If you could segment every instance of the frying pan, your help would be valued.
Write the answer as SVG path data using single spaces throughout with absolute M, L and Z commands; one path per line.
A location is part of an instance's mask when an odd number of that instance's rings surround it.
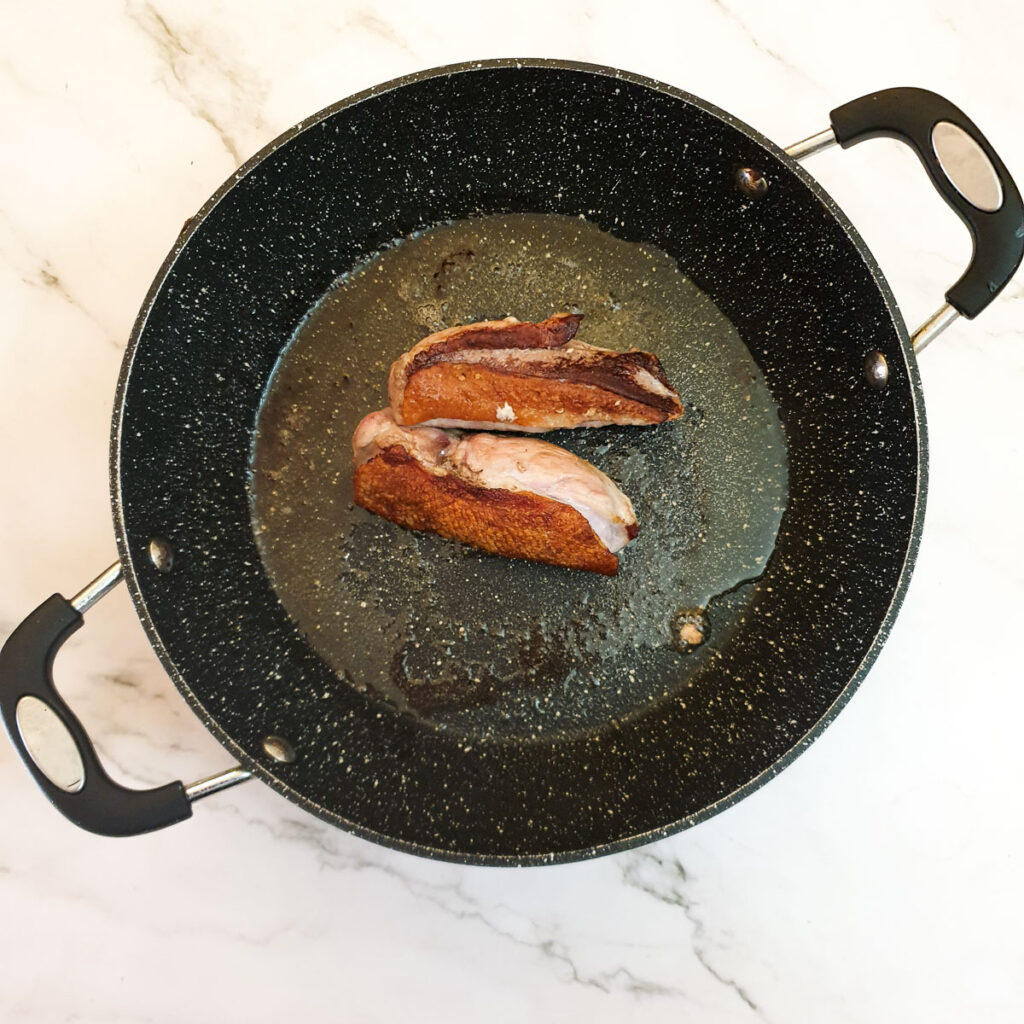
M 56 594 L 29 615 L 0 652 L 0 709 L 14 745 L 51 802 L 77 825 L 105 835 L 139 834 L 189 818 L 194 800 L 254 775 L 321 818 L 371 840 L 418 854 L 472 863 L 513 865 L 575 860 L 647 842 L 697 823 L 753 791 L 789 763 L 837 715 L 873 662 L 899 609 L 918 547 L 927 478 L 924 407 L 914 354 L 958 315 L 975 317 L 1007 283 L 1024 254 L 1021 194 L 977 126 L 947 100 L 922 90 L 895 88 L 834 109 L 829 130 L 784 151 L 732 116 L 676 88 L 613 69 L 559 61 L 499 60 L 431 70 L 354 96 L 296 126 L 244 165 L 184 228 L 145 299 L 125 355 L 113 414 L 110 482 L 119 561 L 70 601 Z M 349 505 L 348 428 L 382 402 L 381 383 L 390 359 L 436 326 L 501 314 L 533 319 L 567 307 L 584 312 L 583 340 L 656 350 L 688 406 L 672 428 L 576 431 L 553 438 L 590 457 L 626 486 L 641 511 L 641 534 L 615 580 L 485 556 L 431 536 L 411 534 Z M 130 791 L 107 777 L 84 730 L 53 687 L 52 660 L 85 611 L 123 577 L 149 638 L 178 689 L 239 765 L 193 784 Z M 891 135 L 915 148 L 933 184 L 967 224 L 975 243 L 972 263 L 912 342 L 877 264 L 845 216 L 797 162 L 820 148 Z M 26 744 L 28 714 L 42 702 L 72 736 L 80 771 L 61 778 Z M 965 185 L 937 142 L 950 134 L 998 183 L 985 194 Z M 693 651 L 674 643 L 680 615 L 703 616 L 708 640 Z

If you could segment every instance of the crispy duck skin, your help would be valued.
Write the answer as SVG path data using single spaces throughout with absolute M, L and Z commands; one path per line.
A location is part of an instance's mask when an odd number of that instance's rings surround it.
M 636 536 L 637 526 L 631 503 L 609 478 L 587 462 L 554 445 L 528 438 L 500 438 L 480 433 L 457 439 L 436 428 L 397 426 L 389 409 L 366 416 L 352 437 L 355 456 L 354 495 L 357 504 L 407 528 L 434 532 L 496 554 L 613 575 L 618 571 L 617 552 Z
M 389 398 L 397 423 L 531 433 L 563 428 L 655 424 L 682 416 L 682 405 L 656 356 L 636 349 L 620 353 L 574 340 L 582 314 L 558 314 L 540 323 L 521 322 L 512 317 L 454 327 L 426 337 L 391 365 L 388 386 Z

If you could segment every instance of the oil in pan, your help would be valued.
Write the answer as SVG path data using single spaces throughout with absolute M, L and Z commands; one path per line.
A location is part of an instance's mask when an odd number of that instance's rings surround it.
M 251 482 L 253 527 L 265 565 L 283 605 L 324 660 L 352 686 L 433 728 L 484 742 L 603 730 L 700 681 L 703 669 L 738 622 L 774 547 L 788 489 L 785 442 L 774 401 L 754 360 L 731 323 L 680 269 L 680 261 L 654 247 L 623 241 L 578 217 L 509 213 L 447 223 L 416 233 L 341 277 L 297 329 L 267 386 L 254 435 Z M 620 554 L 620 574 L 614 578 L 491 556 L 433 535 L 408 532 L 353 505 L 351 435 L 362 416 L 387 404 L 385 380 L 390 362 L 427 334 L 452 325 L 510 315 L 536 321 L 565 310 L 584 313 L 579 340 L 614 349 L 637 347 L 656 353 L 687 407 L 683 419 L 653 428 L 604 427 L 543 435 L 600 467 L 632 498 L 640 526 L 639 537 Z

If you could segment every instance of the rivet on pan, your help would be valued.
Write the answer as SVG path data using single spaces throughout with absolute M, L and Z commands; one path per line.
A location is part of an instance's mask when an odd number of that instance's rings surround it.
M 149 543 L 148 550 L 149 558 L 158 571 L 166 573 L 171 571 L 174 559 L 174 551 L 169 541 L 161 537 L 153 537 Z
M 768 181 L 760 171 L 747 167 L 741 167 L 734 172 L 734 181 L 740 192 L 751 198 L 759 198 L 765 195 L 769 186 Z
M 867 382 L 874 388 L 878 390 L 884 390 L 888 384 L 889 374 L 887 362 L 884 355 L 879 351 L 875 350 L 868 353 L 864 363 L 864 376 Z
M 672 646 L 681 653 L 688 653 L 695 649 L 706 640 L 710 630 L 709 620 L 704 608 L 697 607 L 678 611 L 672 617 L 670 624 Z
M 289 741 L 278 735 L 270 735 L 264 738 L 262 746 L 265 752 L 274 760 L 285 763 L 293 763 L 296 759 L 296 753 Z

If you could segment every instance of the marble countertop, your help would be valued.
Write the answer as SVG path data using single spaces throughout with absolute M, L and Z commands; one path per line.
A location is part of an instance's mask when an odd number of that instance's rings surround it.
M 1024 546 L 1019 542 L 1024 424 L 1024 282 L 1019 278 L 977 322 L 958 322 L 921 357 L 932 445 L 929 508 L 917 570 L 891 639 L 855 699 L 810 750 L 764 789 L 699 827 L 653 846 L 583 864 L 513 871 L 437 864 L 382 849 L 326 826 L 255 782 L 208 799 L 187 824 L 135 840 L 104 840 L 74 829 L 48 806 L 4 739 L 0 745 L 0 914 L 4 927 L 0 1020 L 195 1024 L 208 1021 L 709 1021 L 726 1023 L 1018 1022 L 1024 826 L 1018 782 L 1024 771 L 1020 641 L 1024 594 Z M 618 66 L 671 82 L 733 112 L 784 145 L 824 128 L 831 107 L 873 89 L 913 83 L 947 94 L 978 122 L 1012 169 L 1024 176 L 1019 50 L 1024 14 L 999 0 L 859 3 L 821 14 L 818 5 L 524 0 L 498 15 L 478 4 L 149 2 L 7 5 L 0 17 L 0 99 L 5 145 L 0 170 L 0 479 L 0 636 L 52 591 L 74 592 L 115 558 L 106 465 L 110 411 L 121 354 L 143 294 L 184 221 L 246 157 L 305 115 L 366 86 L 427 67 L 486 56 L 557 56 Z M 136 786 L 200 777 L 231 763 L 164 676 L 122 588 L 99 606 L 57 660 L 59 677 L 116 776 Z M 912 327 L 931 313 L 970 255 L 968 235 L 928 186 L 914 157 L 893 141 L 815 156 L 807 165 L 845 208 L 876 254 Z

